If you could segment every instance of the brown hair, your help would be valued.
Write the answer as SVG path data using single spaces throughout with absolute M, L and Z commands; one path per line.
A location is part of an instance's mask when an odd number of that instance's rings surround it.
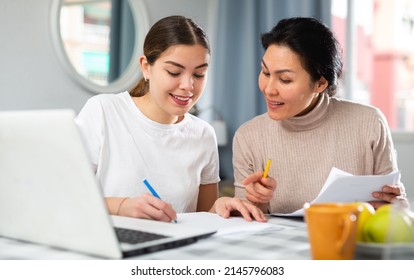
M 206 48 L 210 54 L 210 48 L 207 36 L 202 28 L 191 19 L 183 16 L 175 15 L 173 16 L 165 17 L 156 22 L 150 29 L 145 38 L 143 50 L 149 64 L 153 65 L 163 52 L 172 46 L 179 45 L 194 45 L 198 44 Z M 134 87 L 130 91 L 130 96 L 137 97 L 143 96 L 149 91 L 149 85 L 142 77 Z

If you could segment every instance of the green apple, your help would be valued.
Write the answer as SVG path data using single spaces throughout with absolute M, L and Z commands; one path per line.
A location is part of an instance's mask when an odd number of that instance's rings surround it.
M 377 208 L 376 213 L 379 213 L 383 211 L 386 212 L 392 211 L 393 210 L 395 206 L 394 206 L 391 204 L 385 204 L 381 206 L 382 207 Z
M 359 214 L 358 219 L 356 240 L 360 242 L 365 241 L 363 235 L 363 229 L 364 225 L 369 218 L 375 214 L 375 210 L 373 206 L 370 204 L 366 202 L 356 202 L 352 204 L 354 204 L 358 205 Z
M 395 208 L 390 205 L 384 205 L 377 209 L 374 215 L 368 218 L 365 222 L 362 230 L 363 234 L 362 238 L 364 242 L 387 243 L 395 243 L 414 242 L 414 226 L 413 222 L 405 210 Z

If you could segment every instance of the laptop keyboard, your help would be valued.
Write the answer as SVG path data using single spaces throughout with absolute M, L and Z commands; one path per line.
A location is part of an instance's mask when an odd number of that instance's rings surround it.
M 132 244 L 136 244 L 148 241 L 159 240 L 157 239 L 167 238 L 168 236 L 161 235 L 153 233 L 123 228 L 119 228 L 115 227 L 115 231 L 119 241 L 122 242 Z

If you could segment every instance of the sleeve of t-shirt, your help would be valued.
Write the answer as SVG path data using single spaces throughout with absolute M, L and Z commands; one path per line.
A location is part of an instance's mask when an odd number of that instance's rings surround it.
M 81 133 L 86 150 L 91 162 L 94 172 L 96 172 L 102 147 L 103 137 L 104 118 L 101 104 L 97 98 L 91 97 L 86 103 L 82 109 L 79 113 L 76 120 Z
M 203 170 L 201 175 L 201 179 L 200 183 L 203 184 L 209 184 L 216 183 L 220 181 L 219 172 L 219 158 L 217 146 L 217 142 L 214 130 L 212 127 L 210 127 L 208 136 L 206 140 L 207 142 L 205 146 L 205 147 L 209 148 L 207 153 L 208 157 L 208 162 L 206 166 Z

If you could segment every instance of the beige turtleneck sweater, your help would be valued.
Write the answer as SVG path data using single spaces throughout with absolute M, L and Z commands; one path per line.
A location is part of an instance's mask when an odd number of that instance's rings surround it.
M 233 161 L 236 191 L 234 196 L 245 198 L 245 189 L 241 183 L 243 179 L 254 172 L 264 170 L 268 158 L 273 161 L 268 175 L 276 179 L 277 185 L 273 198 L 270 202 L 269 209 L 271 213 L 290 213 L 303 207 L 303 203 L 312 201 L 318 194 L 333 166 L 355 175 L 372 175 L 387 174 L 397 169 L 396 155 L 387 121 L 382 113 L 374 107 L 329 97 L 327 94 L 323 94 L 315 108 L 306 115 L 281 121 L 272 120 L 267 113 L 260 115 L 245 123 L 236 131 L 233 142 Z M 403 192 L 405 187 L 399 182 Z

